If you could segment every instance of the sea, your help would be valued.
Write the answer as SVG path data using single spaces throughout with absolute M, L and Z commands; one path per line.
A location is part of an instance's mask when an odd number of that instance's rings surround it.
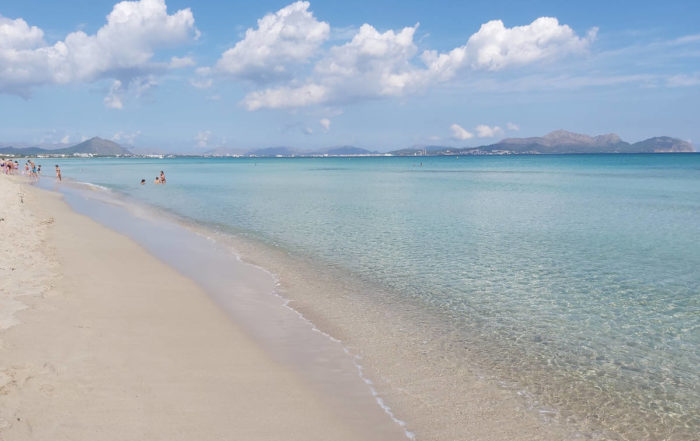
M 298 302 L 299 308 L 328 335 L 345 340 L 358 353 L 375 344 L 380 347 L 420 344 L 432 346 L 419 361 L 426 369 L 407 369 L 425 373 L 434 365 L 452 386 L 460 382 L 463 369 L 452 377 L 445 365 L 463 367 L 510 392 L 541 418 L 573 426 L 582 439 L 692 440 L 700 434 L 700 154 L 631 154 L 627 155 L 581 155 L 284 158 L 90 158 L 44 159 L 45 181 L 53 182 L 53 164 L 60 164 L 64 177 L 123 201 L 131 201 L 208 232 L 215 241 L 229 239 L 256 263 L 278 276 L 284 295 Z M 397 350 L 392 363 L 377 357 L 371 370 L 380 378 L 396 367 L 405 351 Z M 386 311 L 386 326 L 400 326 L 401 338 L 390 332 L 371 332 L 378 311 Z M 352 311 L 353 321 L 338 319 L 347 305 L 360 305 L 374 316 Z M 152 183 L 162 169 L 167 177 L 166 186 Z M 443 406 L 459 406 L 459 400 L 445 399 Z M 341 311 L 326 306 L 337 301 Z

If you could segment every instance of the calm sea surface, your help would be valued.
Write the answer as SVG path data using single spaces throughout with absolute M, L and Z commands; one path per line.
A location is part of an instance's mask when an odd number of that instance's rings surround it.
M 459 332 L 463 342 L 479 348 L 488 369 L 534 393 L 543 404 L 593 413 L 600 424 L 630 439 L 690 439 L 700 431 L 700 155 L 618 155 L 404 158 L 136 159 L 98 159 L 40 160 L 48 173 L 59 162 L 66 177 L 103 186 L 194 221 L 272 245 L 385 288 L 400 310 L 403 299 L 443 313 L 445 327 Z M 169 180 L 165 187 L 151 182 L 162 169 Z

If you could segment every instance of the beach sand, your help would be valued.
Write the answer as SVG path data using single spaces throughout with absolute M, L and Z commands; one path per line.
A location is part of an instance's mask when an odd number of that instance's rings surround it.
M 367 439 L 367 428 L 352 427 L 325 404 L 324 398 L 288 368 L 274 361 L 245 334 L 198 286 L 149 254 L 138 244 L 69 209 L 58 194 L 31 187 L 19 177 L 0 176 L 0 232 L 3 238 L 0 257 L 0 439 L 5 440 L 258 440 L 340 440 Z

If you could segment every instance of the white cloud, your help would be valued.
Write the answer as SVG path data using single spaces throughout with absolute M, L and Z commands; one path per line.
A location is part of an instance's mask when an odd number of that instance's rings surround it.
M 693 75 L 681 74 L 675 75 L 668 77 L 666 81 L 666 85 L 670 87 L 688 87 L 700 85 L 700 73 L 697 73 Z
M 103 101 L 106 107 L 114 109 L 123 109 L 123 94 L 124 92 L 121 81 L 117 80 L 114 80 L 109 92 L 105 97 Z
M 62 139 L 61 137 L 60 143 L 64 144 L 68 144 L 70 141 L 70 137 L 69 135 L 65 135 Z
M 250 93 L 243 100 L 249 110 L 262 108 L 281 108 L 298 107 L 332 101 L 340 101 L 365 97 L 396 96 L 415 85 L 411 71 L 410 58 L 414 56 L 417 50 L 413 42 L 413 36 L 417 26 L 405 28 L 398 32 L 390 30 L 382 33 L 365 23 L 349 43 L 332 47 L 327 55 L 316 64 L 314 70 L 317 79 L 299 87 L 283 86 Z
M 135 77 L 125 86 L 123 82 L 119 80 L 114 80 L 111 85 L 109 91 L 103 100 L 106 107 L 114 109 L 123 109 L 128 97 L 134 98 L 132 97 L 140 98 L 147 94 L 153 87 L 157 86 L 157 83 L 155 79 L 152 75 L 141 77 Z
M 196 144 L 198 148 L 205 148 L 208 146 L 210 138 L 212 134 L 212 132 L 208 130 L 204 131 L 199 131 L 196 136 L 195 138 Z
M 133 79 L 130 84 L 130 88 L 133 90 L 135 97 L 142 97 L 158 84 L 154 76 L 150 75 L 143 77 L 138 77 Z
M 257 29 L 248 29 L 243 40 L 239 41 L 234 47 L 225 51 L 214 67 L 217 72 L 262 83 L 288 76 L 290 65 L 304 62 L 315 53 L 321 44 L 328 39 L 330 31 L 328 23 L 318 21 L 308 9 L 310 5 L 307 1 L 298 1 L 281 9 L 275 13 L 268 14 L 258 21 Z
M 312 135 L 313 133 L 313 129 L 309 127 L 307 127 L 303 129 L 303 133 L 306 135 Z
M 412 85 L 412 78 L 411 73 L 414 69 L 409 62 L 415 56 L 417 49 L 413 41 L 413 37 L 418 26 L 404 28 L 398 32 L 391 30 L 381 33 L 369 24 L 363 24 L 350 42 L 340 46 L 334 46 L 326 57 L 317 63 L 314 70 L 327 83 L 333 84 L 337 88 L 341 87 L 345 90 L 360 95 L 368 93 L 372 95 L 400 95 L 404 90 Z
M 506 28 L 501 20 L 496 20 L 483 24 L 479 30 L 469 38 L 465 45 L 440 54 L 435 51 L 425 51 L 417 58 L 417 47 L 413 40 L 418 25 L 397 31 L 389 30 L 382 33 L 367 23 L 362 25 L 349 42 L 331 47 L 316 63 L 310 76 L 302 81 L 295 80 L 286 85 L 250 92 L 243 101 L 249 110 L 264 108 L 286 108 L 390 96 L 404 96 L 440 83 L 465 77 L 471 71 L 494 71 L 556 58 L 566 55 L 585 53 L 595 37 L 597 29 L 593 27 L 585 37 L 579 37 L 568 25 L 560 25 L 556 18 L 542 17 L 535 20 L 530 25 Z
M 490 138 L 503 135 L 503 130 L 499 126 L 495 126 L 491 127 L 487 125 L 478 125 L 474 128 L 479 138 Z
M 5 49 L 12 49 L 19 50 L 36 48 L 44 42 L 43 37 L 44 35 L 42 30 L 35 26 L 29 26 L 23 19 L 19 18 L 14 20 L 0 16 L 0 48 Z
M 519 131 L 520 129 L 519 125 L 516 124 L 511 122 L 508 122 L 506 126 L 508 131 Z
M 490 21 L 482 25 L 479 31 L 470 37 L 465 47 L 467 60 L 470 66 L 476 69 L 499 70 L 512 65 L 522 65 L 548 58 L 553 58 L 561 55 L 584 52 L 595 38 L 597 33 L 597 28 L 591 29 L 585 38 L 578 37 L 568 25 L 560 25 L 557 19 L 553 17 L 540 17 L 527 26 L 518 26 L 511 28 L 506 28 L 501 20 Z
M 213 85 L 213 81 L 211 77 L 211 68 L 207 67 L 200 67 L 195 70 L 197 76 L 190 80 L 190 84 L 196 88 L 203 89 L 209 88 Z
M 128 144 L 133 145 L 136 138 L 142 133 L 138 130 L 134 132 L 127 132 L 121 131 L 117 132 L 112 136 L 112 140 L 116 142 L 123 142 Z
M 107 17 L 107 23 L 91 36 L 82 31 L 71 32 L 63 40 L 49 46 L 43 39 L 43 33 L 38 27 L 29 27 L 23 19 L 11 20 L 0 16 L 0 92 L 27 95 L 33 87 L 48 84 L 63 84 L 75 82 L 90 82 L 105 78 L 117 79 L 125 87 L 133 79 L 153 71 L 162 70 L 163 66 L 151 61 L 156 49 L 176 46 L 198 37 L 192 12 L 187 8 L 168 15 L 165 0 L 141 0 L 118 2 Z M 118 101 L 108 97 L 113 106 L 117 106 Z
M 452 134 L 453 138 L 460 140 L 466 140 L 472 138 L 473 138 L 474 135 L 463 128 L 460 125 L 456 124 L 452 124 L 450 127 Z
M 330 119 L 326 118 L 322 118 L 319 122 L 326 132 L 330 130 L 331 123 Z
M 309 84 L 295 88 L 283 87 L 272 89 L 267 89 L 262 91 L 250 93 L 245 97 L 244 102 L 248 110 L 255 110 L 263 108 L 274 108 L 272 109 L 302 107 L 313 104 L 317 104 L 325 101 L 328 94 L 327 88 L 316 84 Z
M 540 17 L 528 25 L 506 28 L 501 20 L 493 20 L 482 25 L 478 32 L 472 35 L 464 46 L 458 47 L 447 53 L 439 54 L 435 51 L 426 51 L 420 56 L 428 68 L 431 76 L 438 80 L 449 80 L 465 69 L 495 71 L 508 67 L 529 64 L 537 61 L 556 58 L 560 56 L 585 52 L 595 38 L 598 28 L 592 28 L 585 38 L 578 37 L 568 25 L 560 25 L 557 19 L 552 17 Z
M 188 56 L 182 57 L 173 56 L 169 64 L 169 68 L 175 69 L 194 66 L 196 64 L 193 58 Z

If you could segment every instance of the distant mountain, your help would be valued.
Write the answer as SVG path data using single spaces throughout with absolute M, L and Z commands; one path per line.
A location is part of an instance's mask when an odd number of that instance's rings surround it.
M 402 156 L 412 156 L 418 154 L 423 155 L 430 155 L 447 154 L 445 153 L 461 150 L 461 148 L 457 147 L 451 147 L 435 145 L 427 145 L 425 146 L 417 146 L 396 150 L 389 152 L 393 155 Z
M 366 149 L 352 146 L 341 146 L 337 147 L 329 148 L 303 154 L 307 155 L 319 155 L 342 156 L 365 155 L 378 154 L 379 152 L 375 151 L 371 151 Z
M 517 153 L 631 153 L 630 144 L 625 142 L 616 134 L 601 135 L 593 137 L 587 135 L 574 133 L 562 130 L 557 130 L 542 137 L 520 138 L 509 138 L 492 145 L 482 147 L 478 149 L 489 151 L 498 150 L 506 150 Z
M 688 142 L 675 138 L 663 136 L 661 137 L 655 137 L 633 144 L 633 147 L 640 152 L 656 153 L 673 152 L 693 152 L 695 151 L 692 145 Z
M 259 156 L 263 157 L 276 156 L 295 156 L 299 154 L 299 152 L 291 148 L 287 147 L 271 147 L 267 148 L 257 149 L 246 153 L 246 155 L 251 156 Z
M 0 154 L 19 156 L 33 156 L 43 154 L 48 152 L 49 154 L 55 150 L 50 150 L 37 147 L 16 148 L 14 147 L 2 147 L 0 150 Z
M 656 153 L 679 152 L 695 152 L 694 147 L 690 143 L 676 138 L 664 137 L 656 137 L 632 144 L 624 141 L 616 134 L 599 135 L 594 137 L 562 130 L 558 130 L 541 137 L 517 138 L 508 138 L 494 144 L 477 147 L 460 148 L 450 147 L 445 147 L 441 150 L 434 150 L 428 154 L 446 155 L 463 154 L 574 154 L 597 153 Z M 390 153 L 400 155 L 417 155 L 422 154 L 422 149 L 404 149 Z
M 55 149 L 46 149 L 38 147 L 18 148 L 10 147 L 0 148 L 0 154 L 27 155 L 62 155 L 89 154 L 101 156 L 131 155 L 130 151 L 122 147 L 117 143 L 97 137 L 94 137 L 71 147 Z
M 243 155 L 246 153 L 239 149 L 230 148 L 224 147 L 215 147 L 217 148 L 210 149 L 203 152 L 203 155 L 208 156 L 238 156 Z
M 64 149 L 68 154 L 75 153 L 82 153 L 108 156 L 113 155 L 128 155 L 132 153 L 113 141 L 107 140 L 98 137 L 94 137 L 69 148 Z

